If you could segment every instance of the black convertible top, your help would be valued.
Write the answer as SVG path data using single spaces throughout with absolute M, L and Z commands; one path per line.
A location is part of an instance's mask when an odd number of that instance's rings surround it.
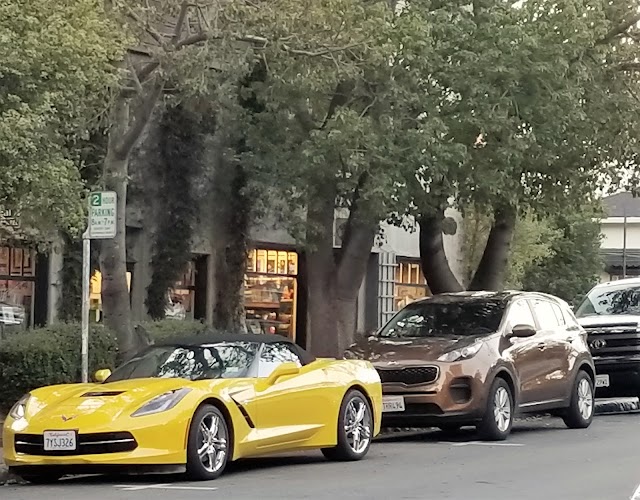
M 248 342 L 262 344 L 284 343 L 299 356 L 303 364 L 305 365 L 315 361 L 315 357 L 286 337 L 275 334 L 232 333 L 211 333 L 206 332 L 197 335 L 174 337 L 161 340 L 155 343 L 156 346 L 161 346 L 192 347 L 223 342 Z

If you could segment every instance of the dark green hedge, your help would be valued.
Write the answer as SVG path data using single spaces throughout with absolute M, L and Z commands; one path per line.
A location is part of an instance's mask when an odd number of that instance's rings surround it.
M 0 340 L 0 413 L 5 412 L 25 393 L 36 388 L 48 385 L 79 382 L 81 378 L 81 348 L 80 325 L 75 323 L 67 323 L 11 334 L 4 340 Z M 117 347 L 114 335 L 101 325 L 91 325 L 89 351 L 89 374 L 94 373 L 97 369 L 106 368 L 113 369 L 116 363 Z M 147 331 L 152 339 L 161 339 L 167 337 L 202 333 L 207 329 L 201 322 L 165 320 L 164 321 L 143 323 L 141 326 Z

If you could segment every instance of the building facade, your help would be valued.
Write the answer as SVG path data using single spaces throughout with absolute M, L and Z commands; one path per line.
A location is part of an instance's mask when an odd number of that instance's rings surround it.
M 601 282 L 615 280 L 624 277 L 634 277 L 640 275 L 640 198 L 634 197 L 632 193 L 622 192 L 603 198 L 603 207 L 607 216 L 600 221 L 602 238 L 601 245 L 601 253 L 604 263 L 604 268 L 601 274 Z

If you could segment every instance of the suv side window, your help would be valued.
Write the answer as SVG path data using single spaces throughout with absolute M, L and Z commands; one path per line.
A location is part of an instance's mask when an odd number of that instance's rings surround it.
M 562 309 L 565 321 L 565 323 L 568 327 L 570 329 L 577 329 L 581 328 L 574 314 L 569 308 L 565 306 Z
M 265 344 L 260 356 L 258 368 L 258 378 L 266 378 L 281 364 L 288 362 L 293 362 L 301 367 L 302 365 L 300 358 L 287 344 L 281 342 L 273 343 Z
M 535 299 L 533 302 L 534 310 L 539 323 L 542 330 L 549 330 L 557 328 L 560 324 L 552 303 L 548 301 L 539 299 Z
M 512 303 L 508 312 L 506 326 L 506 331 L 509 332 L 515 325 L 525 325 L 535 327 L 536 325 L 532 311 L 526 299 L 519 299 Z
M 560 306 L 554 303 L 552 303 L 552 307 L 557 318 L 559 324 L 564 326 L 566 323 L 562 310 Z

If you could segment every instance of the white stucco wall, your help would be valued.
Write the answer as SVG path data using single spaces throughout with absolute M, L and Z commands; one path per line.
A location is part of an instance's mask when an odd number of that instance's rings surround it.
M 601 220 L 601 231 L 603 238 L 601 244 L 601 248 L 606 249 L 622 249 L 624 245 L 624 219 L 620 217 L 612 218 Z M 627 236 L 626 247 L 630 249 L 640 249 L 640 218 L 636 217 L 629 217 L 627 220 Z

